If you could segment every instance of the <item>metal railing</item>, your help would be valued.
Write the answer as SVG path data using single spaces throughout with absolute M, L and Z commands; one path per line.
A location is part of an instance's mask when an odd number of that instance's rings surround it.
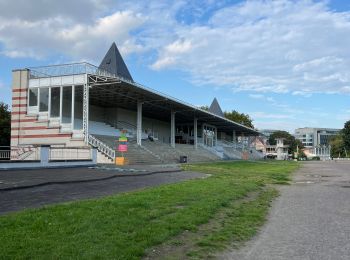
M 104 154 L 108 157 L 113 160 L 115 160 L 115 150 L 100 140 L 95 137 L 91 135 L 89 135 L 88 138 L 88 143 L 92 146 L 97 148 L 97 150 Z
M 92 160 L 92 149 L 89 147 L 50 147 L 49 156 L 49 161 L 72 160 Z
M 40 147 L 28 146 L 0 146 L 0 160 L 39 160 L 40 158 Z
M 85 74 L 90 74 L 99 76 L 112 77 L 116 77 L 116 75 L 109 72 L 89 63 L 83 62 L 81 63 L 63 64 L 46 66 L 38 67 L 34 67 L 28 68 L 30 72 L 30 79 L 34 79 L 52 77 L 72 75 Z
M 0 150 L 0 160 L 10 160 L 11 156 L 11 150 Z

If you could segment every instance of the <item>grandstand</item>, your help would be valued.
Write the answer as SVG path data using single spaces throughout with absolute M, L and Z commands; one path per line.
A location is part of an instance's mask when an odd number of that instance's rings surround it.
M 134 82 L 129 71 L 114 42 L 98 67 L 88 63 L 74 63 L 13 70 L 12 100 L 11 147 L 39 147 L 44 145 L 54 147 L 95 147 L 98 151 L 98 163 L 113 163 L 118 156 L 124 156 L 128 164 L 161 164 L 178 162 L 180 156 L 187 156 L 189 162 L 218 160 L 225 159 L 254 159 L 261 158 L 262 154 L 256 151 L 251 145 L 251 139 L 260 134 L 255 130 L 224 118 L 220 107 L 216 99 L 207 111 Z M 118 138 L 124 134 L 128 140 L 128 151 L 123 153 L 118 152 Z M 23 159 L 31 157 L 21 155 Z

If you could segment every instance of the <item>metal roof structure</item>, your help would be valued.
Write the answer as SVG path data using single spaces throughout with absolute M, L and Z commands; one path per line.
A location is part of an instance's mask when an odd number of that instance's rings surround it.
M 219 105 L 214 98 L 212 111 L 206 111 L 190 104 L 134 82 L 114 42 L 99 67 L 93 65 L 88 63 L 78 63 L 29 68 L 30 72 L 30 78 L 35 79 L 62 76 L 68 76 L 81 74 L 85 74 L 89 88 L 89 104 L 104 107 L 118 107 L 130 110 L 137 111 L 137 102 L 143 102 L 142 109 L 143 116 L 164 121 L 170 121 L 172 111 L 176 113 L 176 124 L 189 123 L 193 123 L 194 118 L 197 118 L 199 124 L 204 123 L 216 126 L 219 131 L 232 134 L 232 131 L 236 131 L 236 135 L 254 136 L 259 135 L 258 131 L 225 118 Z

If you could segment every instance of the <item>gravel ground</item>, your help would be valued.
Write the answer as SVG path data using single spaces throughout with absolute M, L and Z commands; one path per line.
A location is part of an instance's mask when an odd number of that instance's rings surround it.
M 294 174 L 293 185 L 280 187 L 281 195 L 274 203 L 267 224 L 255 238 L 239 250 L 232 250 L 218 256 L 219 259 L 274 260 L 290 259 L 313 260 L 350 259 L 350 162 L 334 162 L 306 162 L 302 168 Z
M 119 177 L 110 179 L 79 183 L 55 184 L 23 189 L 13 190 L 8 191 L 0 190 L 0 214 L 4 214 L 9 212 L 21 210 L 27 208 L 31 208 L 38 207 L 49 204 L 84 199 L 100 197 L 113 194 L 141 189 L 156 186 L 163 184 L 174 183 L 190 179 L 207 177 L 205 174 L 193 172 L 164 172 L 150 175 Z

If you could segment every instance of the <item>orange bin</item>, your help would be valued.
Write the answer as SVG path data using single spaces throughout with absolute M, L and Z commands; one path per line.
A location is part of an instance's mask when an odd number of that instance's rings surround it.
M 125 158 L 123 157 L 116 157 L 115 160 L 115 164 L 118 165 L 124 165 L 125 163 Z

